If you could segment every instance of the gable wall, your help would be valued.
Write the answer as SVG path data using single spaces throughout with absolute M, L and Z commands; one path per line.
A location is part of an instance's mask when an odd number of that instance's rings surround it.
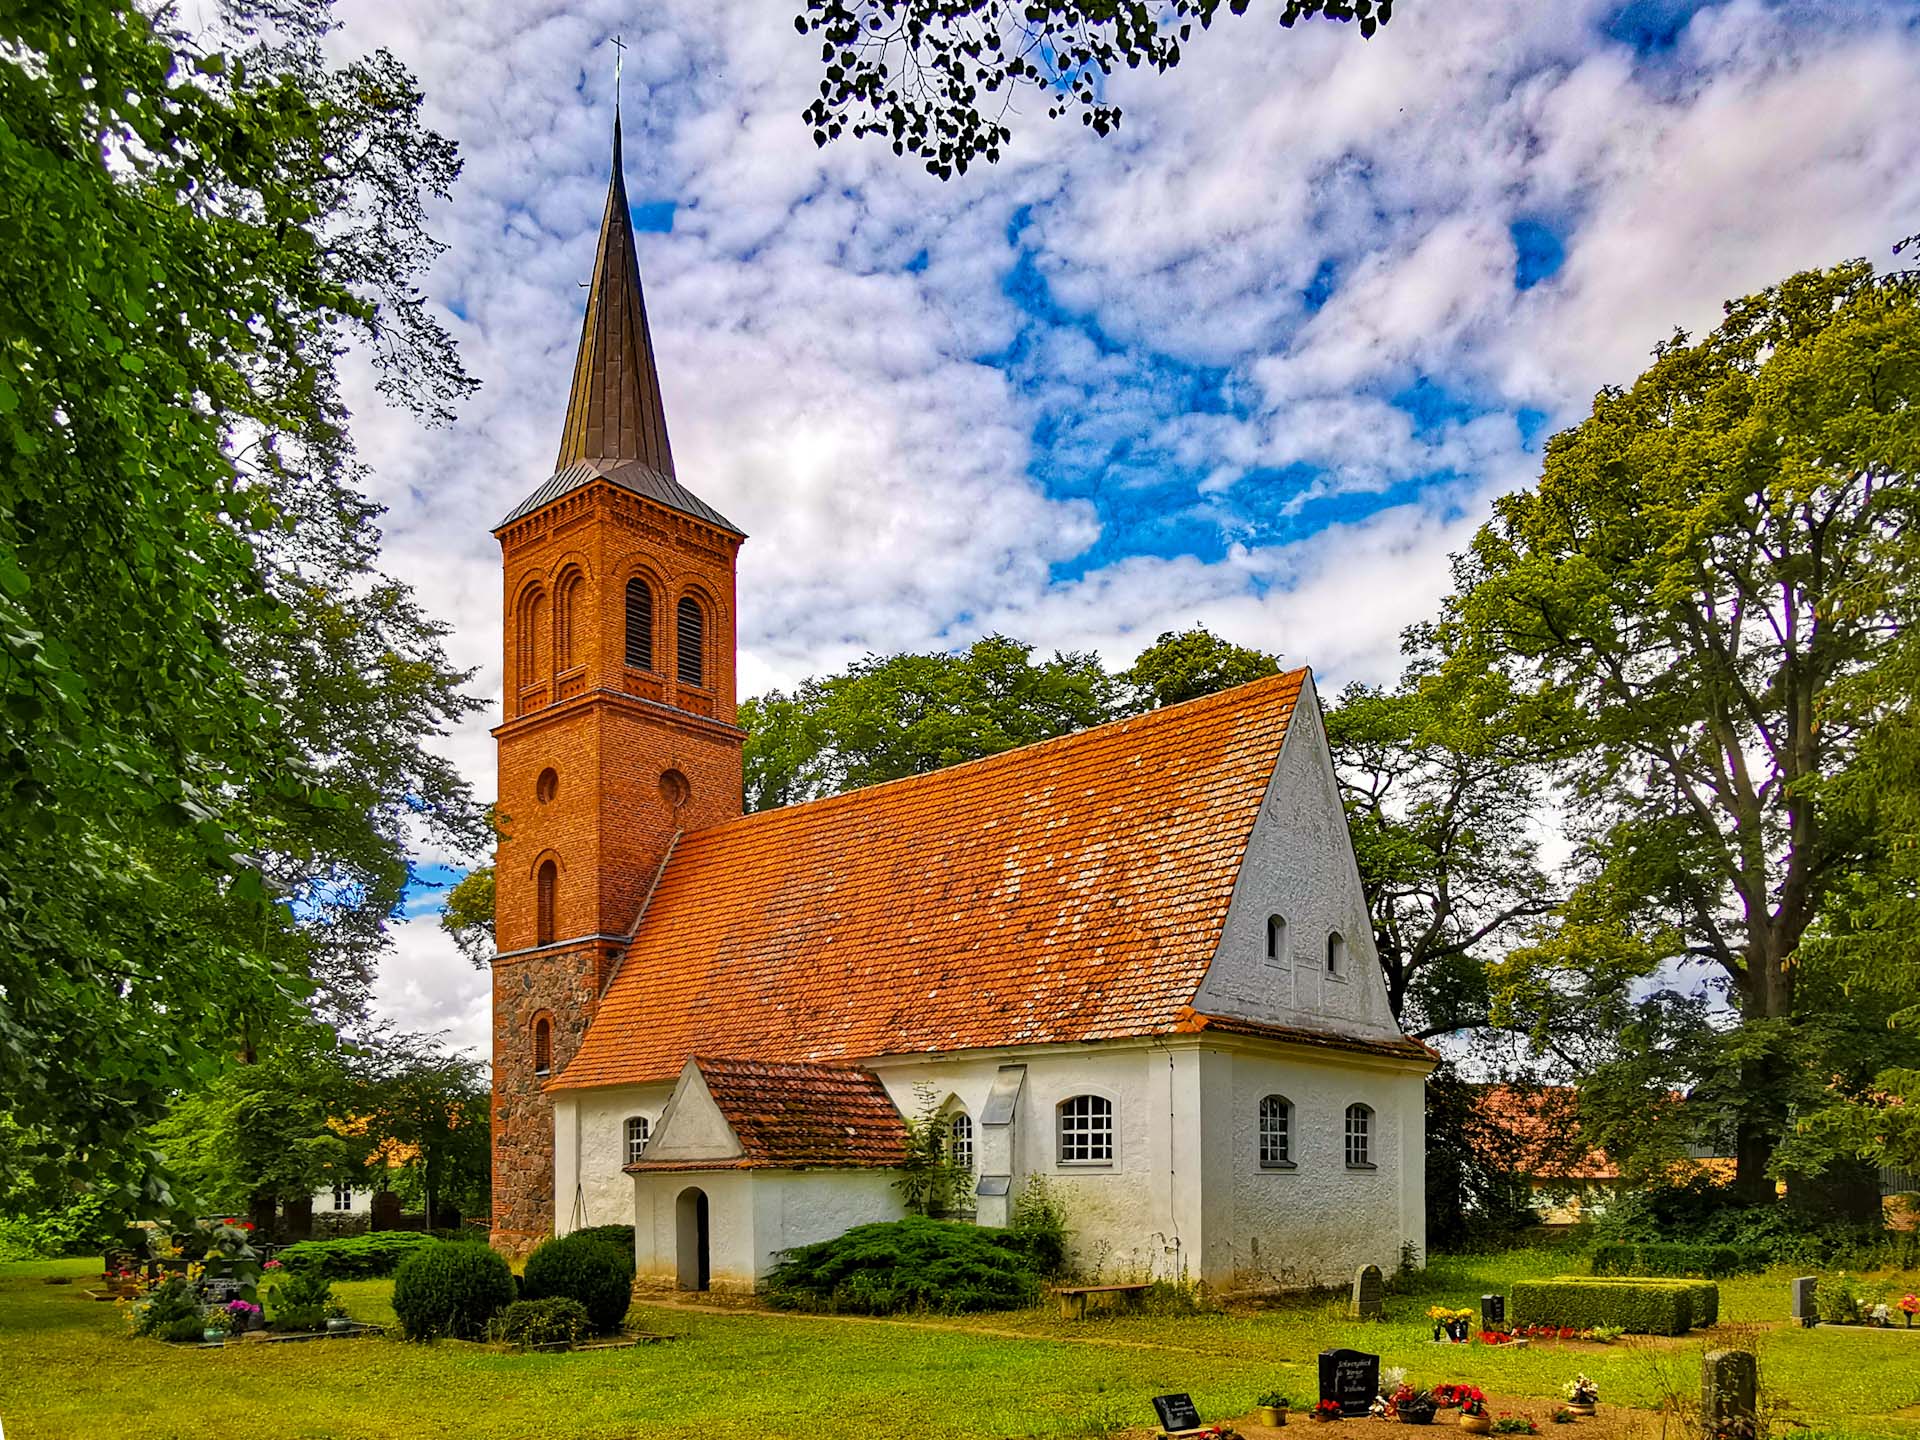
M 645 1116 L 655 1131 L 672 1088 L 671 1084 L 559 1092 L 554 1097 L 555 1210 L 554 1233 L 564 1234 L 588 1226 L 633 1222 L 633 1189 L 630 1177 L 622 1172 L 626 1162 L 624 1123 L 629 1116 Z

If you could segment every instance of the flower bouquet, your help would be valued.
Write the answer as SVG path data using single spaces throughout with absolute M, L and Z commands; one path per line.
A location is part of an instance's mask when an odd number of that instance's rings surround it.
M 1913 1293 L 1907 1293 L 1897 1304 L 1899 1310 L 1903 1312 L 1907 1329 L 1912 1327 L 1916 1312 L 1920 1312 L 1920 1297 Z
M 1433 1338 L 1437 1343 L 1444 1338 L 1451 1343 L 1465 1343 L 1470 1337 L 1473 1312 L 1469 1309 L 1458 1309 L 1437 1305 L 1429 1308 L 1428 1316 L 1433 1322 Z
M 1568 1386 L 1566 1391 L 1569 1409 L 1576 1415 L 1592 1416 L 1596 1413 L 1600 1397 L 1597 1386 L 1590 1378 L 1581 1373 Z
M 1338 1402 L 1328 1399 L 1322 1399 L 1314 1407 L 1311 1413 L 1314 1420 L 1321 1422 L 1331 1422 L 1343 1419 L 1343 1412 Z

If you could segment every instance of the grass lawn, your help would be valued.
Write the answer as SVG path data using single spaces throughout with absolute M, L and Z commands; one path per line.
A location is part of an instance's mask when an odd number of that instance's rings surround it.
M 85 1300 L 79 1284 L 46 1285 L 52 1275 L 84 1280 L 98 1265 L 84 1260 L 0 1265 L 0 1421 L 8 1440 L 120 1437 L 167 1440 L 229 1435 L 352 1440 L 600 1440 L 634 1435 L 968 1437 L 1102 1437 L 1151 1419 L 1148 1396 L 1186 1389 L 1209 1418 L 1245 1414 L 1258 1391 L 1276 1386 L 1310 1403 L 1317 1351 L 1337 1344 L 1377 1351 L 1420 1383 L 1465 1379 L 1485 1388 L 1495 1405 L 1556 1396 L 1577 1370 L 1597 1380 L 1606 1406 L 1657 1406 L 1664 1394 L 1697 1392 L 1702 1338 L 1598 1347 L 1435 1348 L 1423 1312 L 1438 1299 L 1464 1305 L 1527 1275 L 1557 1273 L 1566 1262 L 1540 1252 L 1436 1261 L 1413 1293 L 1391 1296 L 1385 1323 L 1349 1323 L 1337 1303 L 1306 1298 L 1242 1314 L 1062 1321 L 1046 1311 L 902 1322 L 638 1308 L 635 1321 L 680 1337 L 669 1343 L 589 1355 L 509 1355 L 466 1344 L 413 1345 L 382 1339 L 195 1351 L 127 1337 L 117 1307 Z M 1920 1335 L 1799 1330 L 1775 1325 L 1787 1308 L 1787 1274 L 1722 1282 L 1723 1322 L 1713 1341 L 1756 1347 L 1764 1384 L 1789 1404 L 1788 1418 L 1823 1434 L 1920 1438 Z M 339 1284 L 335 1289 L 358 1319 L 390 1322 L 389 1281 Z M 1920 1287 L 1919 1274 L 1893 1278 L 1905 1288 Z

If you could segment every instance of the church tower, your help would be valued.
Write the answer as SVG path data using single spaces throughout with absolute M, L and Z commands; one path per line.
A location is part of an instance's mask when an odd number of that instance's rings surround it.
M 504 566 L 504 719 L 496 729 L 499 815 L 493 977 L 493 1240 L 502 1249 L 521 1253 L 552 1232 L 570 1199 L 554 1195 L 553 1115 L 542 1087 L 571 1060 L 677 836 L 742 814 L 742 732 L 735 723 L 735 565 L 744 533 L 678 483 L 639 278 L 616 116 L 610 184 L 555 472 L 495 528 Z

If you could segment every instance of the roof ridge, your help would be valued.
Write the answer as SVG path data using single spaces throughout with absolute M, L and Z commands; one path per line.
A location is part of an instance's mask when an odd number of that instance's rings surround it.
M 1194 712 L 1204 708 L 1223 708 L 1230 697 L 1244 702 L 1255 689 L 1284 688 L 1284 682 L 1299 681 L 1302 687 L 1311 673 L 1311 666 L 1303 666 L 1201 696 L 1113 720 L 914 775 L 898 777 L 764 811 L 752 811 L 686 835 L 690 845 L 715 834 L 732 834 L 777 817 L 806 812 L 817 814 L 829 806 L 848 805 L 881 792 L 926 783 L 1002 763 L 1052 747 L 1061 747 L 1107 732 L 1115 732 L 1127 726 L 1157 726 L 1179 712 Z

